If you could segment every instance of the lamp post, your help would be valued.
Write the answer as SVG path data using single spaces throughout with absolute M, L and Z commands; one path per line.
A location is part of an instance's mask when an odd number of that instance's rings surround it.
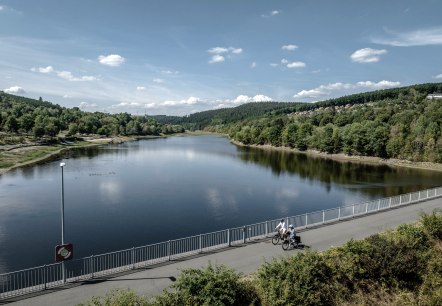
M 61 172 L 61 244 L 64 245 L 64 180 L 63 171 L 64 167 L 66 164 L 62 162 L 61 164 L 60 162 Z M 63 283 L 67 282 L 66 281 L 65 268 L 65 264 L 63 260 L 62 265 L 62 273 Z

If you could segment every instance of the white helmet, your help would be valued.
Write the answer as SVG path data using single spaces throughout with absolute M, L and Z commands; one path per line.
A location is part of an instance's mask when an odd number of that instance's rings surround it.
M 290 223 L 289 228 L 293 229 L 295 227 L 291 224 Z

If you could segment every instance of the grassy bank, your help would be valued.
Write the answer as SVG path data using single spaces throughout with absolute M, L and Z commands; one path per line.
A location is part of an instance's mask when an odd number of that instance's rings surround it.
M 63 152 L 77 148 L 95 146 L 111 143 L 119 143 L 134 140 L 136 138 L 126 137 L 107 138 L 91 137 L 87 137 L 71 142 L 55 142 L 42 145 L 43 144 L 27 140 L 20 143 L 6 144 L 0 146 L 0 174 L 1 174 L 16 168 L 29 166 L 51 160 L 58 158 Z

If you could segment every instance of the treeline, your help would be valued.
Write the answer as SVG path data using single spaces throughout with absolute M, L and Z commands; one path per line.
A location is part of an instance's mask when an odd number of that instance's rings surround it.
M 309 251 L 264 263 L 255 274 L 246 278 L 226 266 L 209 266 L 203 269 L 184 269 L 174 284 L 160 296 L 150 299 L 136 295 L 134 291 L 118 289 L 110 292 L 105 297 L 96 297 L 82 305 L 159 305 L 261 305 L 265 306 L 278 305 L 328 306 L 339 305 L 440 305 L 442 300 L 442 215 L 439 211 L 422 216 L 419 224 L 402 224 L 396 230 L 370 236 L 366 239 L 358 241 L 351 240 L 344 245 L 321 252 Z
M 227 124 L 248 118 L 253 118 L 257 117 L 280 110 L 287 109 L 296 105 L 302 105 L 305 103 L 275 102 L 253 102 L 238 106 L 234 108 L 225 108 L 200 112 L 181 117 L 177 116 L 151 116 L 160 123 L 169 124 L 178 124 L 183 125 L 190 130 L 201 130 L 209 126 Z
M 299 149 L 303 151 L 309 149 L 330 153 L 344 153 L 350 155 L 372 156 L 384 158 L 394 158 L 415 161 L 442 162 L 442 99 L 426 99 L 427 95 L 436 92 L 442 92 L 442 83 L 426 84 L 359 94 L 307 105 L 299 105 L 277 110 L 259 117 L 249 118 L 230 123 L 222 124 L 213 121 L 205 129 L 211 131 L 226 133 L 233 139 L 247 145 L 263 145 L 282 146 Z
M 63 130 L 68 137 L 78 133 L 82 134 L 117 135 L 153 135 L 168 134 L 184 132 L 184 128 L 180 125 L 166 124 L 160 124 L 152 118 L 145 116 L 135 116 L 127 113 L 111 114 L 99 112 L 90 113 L 81 111 L 78 107 L 71 108 L 67 108 L 44 101 L 41 99 L 37 100 L 11 95 L 0 91 L 0 132 L 31 135 L 36 138 L 47 137 L 55 137 Z

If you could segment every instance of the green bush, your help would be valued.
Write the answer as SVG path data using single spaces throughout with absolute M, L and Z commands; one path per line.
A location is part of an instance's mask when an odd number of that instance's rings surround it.
M 423 283 L 420 289 L 419 296 L 420 301 L 420 305 L 442 305 L 442 244 L 438 243 L 432 251 L 431 256 L 429 260 L 427 270 L 424 277 Z
M 331 268 L 326 264 L 322 256 L 316 252 L 307 252 L 307 253 L 266 263 L 258 269 L 256 282 L 263 305 L 333 305 L 336 297 L 337 286 L 333 280 L 333 276 Z
M 77 306 L 145 306 L 149 305 L 147 299 L 143 297 L 138 296 L 133 290 L 127 289 L 113 289 L 103 297 L 94 297 L 89 301 L 85 303 L 80 304 Z
M 422 214 L 421 217 L 421 222 L 423 226 L 424 230 L 428 236 L 432 239 L 442 240 L 442 212 L 441 210 L 437 210 L 435 211 L 434 211 L 430 214 Z
M 373 235 L 362 241 L 351 241 L 331 252 L 326 255 L 328 263 L 332 266 L 336 273 L 338 282 L 342 284 L 351 292 L 355 290 L 368 288 L 376 284 L 383 286 L 404 289 L 413 289 L 420 285 L 422 281 L 422 275 L 426 268 L 426 248 L 419 250 L 415 243 L 406 236 L 402 238 L 398 235 L 392 233 L 389 235 Z M 396 240 L 391 238 L 396 237 Z
M 246 281 L 241 280 L 241 274 L 237 273 L 232 269 L 222 265 L 213 266 L 209 263 L 208 267 L 204 269 L 188 269 L 182 270 L 180 275 L 175 284 L 170 287 L 176 291 L 169 292 L 165 291 L 163 295 L 157 298 L 151 305 L 205 305 L 209 306 L 216 305 L 252 305 L 258 302 L 257 297 L 252 286 Z

